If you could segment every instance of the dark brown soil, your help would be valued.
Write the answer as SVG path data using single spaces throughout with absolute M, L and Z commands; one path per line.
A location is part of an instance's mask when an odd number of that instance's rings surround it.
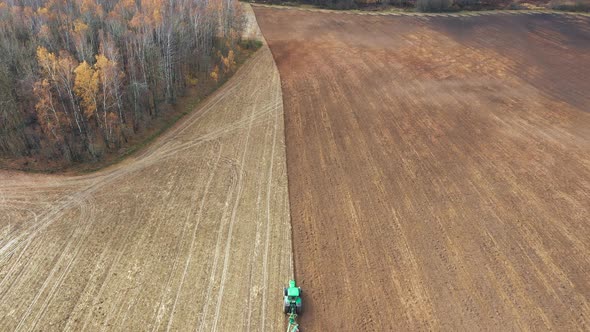
M 287 159 L 296 277 L 306 293 L 302 328 L 308 331 L 503 330 L 586 330 L 590 328 L 590 81 L 590 18 L 561 15 L 501 15 L 481 17 L 383 17 L 255 8 L 257 18 L 277 62 L 282 79 L 286 123 Z

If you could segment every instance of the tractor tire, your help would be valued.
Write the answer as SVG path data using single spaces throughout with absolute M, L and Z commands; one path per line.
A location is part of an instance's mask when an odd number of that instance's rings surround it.
M 288 302 L 284 302 L 284 312 L 285 314 L 289 314 L 290 312 L 290 304 Z
M 302 305 L 301 303 L 297 305 L 296 306 L 296 313 L 297 315 L 301 315 L 302 313 Z
M 287 288 L 284 288 L 284 296 L 287 296 L 288 295 L 288 291 Z
M 302 290 L 299 286 L 298 288 L 299 292 L 299 296 L 302 297 Z

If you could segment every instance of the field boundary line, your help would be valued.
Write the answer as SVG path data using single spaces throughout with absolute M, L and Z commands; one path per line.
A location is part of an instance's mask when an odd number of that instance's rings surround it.
M 384 16 L 431 17 L 469 17 L 495 15 L 541 15 L 545 14 L 556 15 L 565 15 L 586 17 L 590 17 L 590 13 L 580 12 L 561 11 L 549 9 L 533 9 L 529 10 L 525 9 L 517 10 L 508 10 L 504 9 L 498 10 L 473 11 L 451 12 L 441 12 L 437 13 L 423 12 L 415 12 L 393 11 L 389 12 L 383 11 L 377 11 L 373 12 L 369 11 L 349 10 L 341 10 L 314 8 L 310 8 L 290 6 L 253 3 L 250 6 L 284 10 L 294 10 L 312 12 L 340 14 L 355 15 Z

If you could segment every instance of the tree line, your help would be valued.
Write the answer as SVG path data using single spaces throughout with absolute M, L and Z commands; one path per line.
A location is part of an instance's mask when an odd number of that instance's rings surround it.
M 96 160 L 107 151 L 117 149 L 132 136 L 146 127 L 161 114 L 161 104 L 171 104 L 200 79 L 218 80 L 232 71 L 235 64 L 235 54 L 244 21 L 237 0 L 0 0 L 0 156 L 11 157 L 38 155 L 48 158 L 70 161 Z

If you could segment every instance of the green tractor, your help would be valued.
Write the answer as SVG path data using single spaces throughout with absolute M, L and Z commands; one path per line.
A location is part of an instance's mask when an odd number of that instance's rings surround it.
M 302 312 L 302 302 L 301 295 L 302 297 L 302 292 L 301 288 L 296 286 L 295 280 L 289 280 L 289 287 L 284 288 L 284 314 L 293 314 L 300 315 Z

